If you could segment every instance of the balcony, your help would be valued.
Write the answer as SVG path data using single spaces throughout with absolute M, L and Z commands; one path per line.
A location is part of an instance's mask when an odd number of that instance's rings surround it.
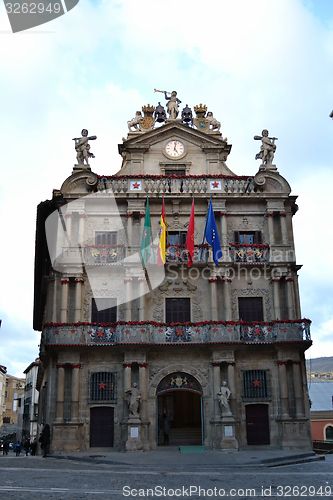
M 188 252 L 184 245 L 175 245 L 171 244 L 167 245 L 166 252 L 166 262 L 170 263 L 174 262 L 175 263 L 188 263 Z M 193 263 L 207 263 L 209 258 L 209 246 L 205 244 L 201 245 L 195 245 L 194 253 L 193 258 Z
M 125 249 L 124 245 L 112 245 L 114 246 L 106 245 L 91 245 L 83 248 L 84 256 L 84 263 L 87 265 L 96 265 L 100 264 L 103 265 L 108 264 L 112 264 L 123 260 L 125 256 Z
M 256 264 L 267 263 L 269 260 L 269 245 L 265 244 L 247 244 L 229 243 L 229 250 L 231 261 L 235 263 L 252 264 Z
M 131 176 L 100 176 L 98 182 L 98 191 L 112 190 L 114 194 L 124 194 L 136 192 L 146 194 L 201 194 L 209 193 L 212 191 L 227 194 L 236 194 L 255 193 L 254 177 L 238 176 L 226 176 L 218 175 L 167 175 L 163 176 L 157 175 Z
M 253 344 L 268 344 L 282 342 L 294 342 L 311 341 L 310 332 L 310 320 L 304 319 L 254 323 L 240 322 L 217 322 L 210 321 L 198 323 L 169 324 L 150 322 L 133 322 L 129 323 L 121 322 L 106 325 L 106 324 L 79 323 L 73 324 L 46 324 L 42 336 L 42 345 L 53 346 L 63 346 L 76 345 L 89 346 L 139 344 L 159 345 L 164 344 L 221 344 L 230 343 Z

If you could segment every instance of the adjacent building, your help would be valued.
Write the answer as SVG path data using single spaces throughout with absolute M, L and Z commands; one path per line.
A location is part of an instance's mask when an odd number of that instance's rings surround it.
M 50 423 L 52 435 L 51 450 L 86 450 L 92 447 L 111 447 L 129 450 L 142 449 L 149 450 L 161 445 L 199 444 L 216 449 L 246 449 L 253 446 L 309 449 L 311 445 L 309 409 L 304 353 L 310 346 L 310 321 L 302 318 L 298 291 L 298 265 L 295 256 L 292 220 L 298 208 L 289 184 L 273 163 L 275 141 L 265 129 L 257 138 L 261 145 L 257 158 L 262 160 L 258 172 L 254 165 L 254 175 L 236 174 L 225 164 L 232 147 L 222 135 L 219 123 L 204 104 L 184 108 L 180 115 L 177 95 L 174 91 L 167 99 L 167 111 L 161 106 L 144 106 L 128 124 L 128 135 L 118 147 L 122 160 L 120 170 L 112 176 L 104 173 L 114 165 L 105 166 L 100 174 L 93 172 L 89 165 L 88 130 L 75 140 L 78 163 L 60 188 L 53 191 L 53 198 L 38 205 L 36 238 L 34 328 L 42 332 L 38 377 L 40 423 Z M 193 265 L 189 266 L 189 223 L 193 199 L 195 216 Z M 167 227 L 165 264 L 161 251 L 164 223 Z M 210 202 L 213 207 L 215 226 L 206 222 Z M 210 232 L 211 244 L 202 236 Z
M 24 392 L 25 380 L 8 374 L 6 376 L 5 401 L 5 409 L 2 421 L 3 424 L 1 430 L 2 435 L 12 434 L 16 433 L 17 439 L 21 439 L 23 418 L 23 410 Z
M 38 433 L 38 403 L 39 393 L 36 388 L 37 382 L 37 378 L 39 362 L 38 358 L 28 366 L 24 372 L 26 376 L 24 391 L 23 423 L 23 427 L 22 434 L 32 439 L 36 437 Z

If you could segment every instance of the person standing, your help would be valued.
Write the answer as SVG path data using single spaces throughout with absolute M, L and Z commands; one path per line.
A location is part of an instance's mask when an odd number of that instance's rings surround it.
M 46 458 L 49 453 L 50 443 L 50 428 L 49 424 L 45 424 L 43 429 L 39 438 L 39 442 L 41 443 L 41 448 L 43 451 L 43 458 Z

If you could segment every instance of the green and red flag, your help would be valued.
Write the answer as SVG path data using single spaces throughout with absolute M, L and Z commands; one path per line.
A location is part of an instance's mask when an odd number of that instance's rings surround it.
M 149 198 L 147 196 L 146 205 L 145 218 L 144 223 L 144 227 L 140 247 L 140 252 L 142 261 L 144 268 L 146 265 L 149 261 L 151 256 L 152 248 L 152 238 L 151 219 L 149 202 Z
M 193 265 L 194 247 L 194 238 L 195 218 L 194 203 L 194 199 L 193 197 L 191 210 L 189 223 L 187 233 L 185 246 L 188 253 L 188 259 L 187 266 L 190 267 Z

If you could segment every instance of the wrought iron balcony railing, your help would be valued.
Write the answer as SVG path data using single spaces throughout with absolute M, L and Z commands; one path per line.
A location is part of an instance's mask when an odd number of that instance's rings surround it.
M 143 344 L 176 344 L 258 343 L 269 343 L 299 341 L 310 341 L 310 320 L 304 319 L 297 320 L 285 320 L 269 322 L 251 323 L 239 321 L 231 322 L 210 321 L 198 323 L 165 324 L 145 321 L 141 322 L 119 322 L 111 324 L 78 323 L 72 324 L 46 324 L 43 331 L 42 345 L 54 346 L 79 345 L 91 346 L 96 345 Z
M 167 245 L 166 252 L 166 261 L 170 263 L 170 262 L 181 263 L 188 263 L 188 252 L 184 245 Z M 193 260 L 194 263 L 207 263 L 209 259 L 209 249 L 208 245 L 195 245 Z
M 114 246 L 106 245 L 91 245 L 83 248 L 84 254 L 84 261 L 86 265 L 93 264 L 111 264 L 123 260 L 125 256 L 125 249 L 124 245 L 112 245 Z
M 269 245 L 265 244 L 245 244 L 229 243 L 229 250 L 231 261 L 239 263 L 252 264 L 256 264 L 265 263 L 269 261 Z

